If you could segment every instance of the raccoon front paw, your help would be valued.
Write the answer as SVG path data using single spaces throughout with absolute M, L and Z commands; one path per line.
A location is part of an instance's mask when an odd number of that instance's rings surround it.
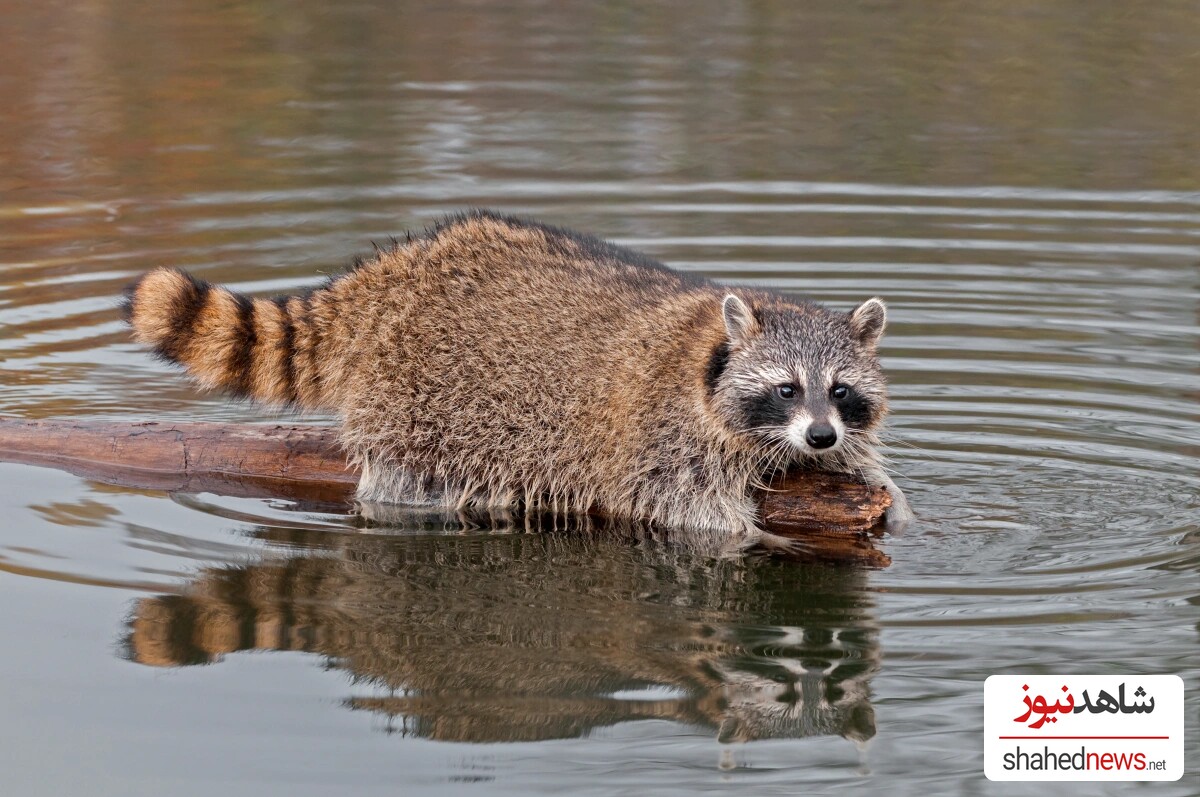
M 868 473 L 868 483 L 884 488 L 891 499 L 891 504 L 885 512 L 885 518 L 886 530 L 890 533 L 897 534 L 901 532 L 915 520 L 915 516 L 904 494 L 882 468 L 877 468 Z
M 902 532 L 914 521 L 916 517 L 903 493 L 893 484 L 888 484 L 887 490 L 892 502 L 885 512 L 885 521 L 887 533 L 898 534 Z

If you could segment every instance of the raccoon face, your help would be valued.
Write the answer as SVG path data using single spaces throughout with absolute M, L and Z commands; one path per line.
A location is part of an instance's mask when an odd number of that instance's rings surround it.
M 722 308 L 727 340 L 711 354 L 707 377 L 709 390 L 719 414 L 735 432 L 751 436 L 772 451 L 772 455 L 787 460 L 852 457 L 874 442 L 871 433 L 880 426 L 887 412 L 886 385 L 877 357 L 877 347 L 886 323 L 886 310 L 882 300 L 871 298 L 847 314 L 812 305 L 767 304 L 757 308 L 732 293 L 725 297 Z

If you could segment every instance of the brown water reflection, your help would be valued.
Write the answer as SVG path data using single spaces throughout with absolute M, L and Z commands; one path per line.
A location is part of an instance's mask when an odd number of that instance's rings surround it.
M 2 3 L 10 32 L 0 56 L 0 73 L 30 77 L 0 82 L 0 102 L 12 110 L 4 137 L 10 161 L 4 190 L 64 191 L 104 213 L 111 202 L 242 186 L 265 192 L 323 182 L 370 184 L 418 171 L 428 178 L 482 168 L 491 175 L 569 170 L 575 179 L 632 174 L 691 179 L 763 179 L 784 175 L 897 182 L 1195 189 L 1200 175 L 1200 146 L 1195 135 L 1199 21 L 1192 3 L 1172 0 L 1137 5 L 1021 0 L 996 5 L 961 1 L 890 4 L 830 2 L 591 4 L 563 8 L 542 0 L 483 6 L 468 2 L 345 3 L 256 3 L 207 8 L 169 0 L 144 13 L 128 2 L 10 2 Z
M 330 534 L 321 553 L 249 565 L 206 569 L 180 593 L 138 600 L 129 624 L 128 656 L 141 664 L 170 667 L 212 663 L 241 651 L 301 651 L 317 654 L 348 674 L 355 690 L 343 705 L 386 715 L 386 729 L 441 740 L 480 742 L 541 740 L 586 735 L 595 729 L 635 720 L 664 719 L 709 729 L 724 743 L 833 734 L 863 742 L 876 734 L 869 684 L 879 665 L 878 633 L 869 601 L 860 594 L 865 576 L 854 570 L 694 560 L 665 552 L 648 554 L 559 534 L 396 537 Z M 311 547 L 315 533 L 307 531 L 303 543 Z

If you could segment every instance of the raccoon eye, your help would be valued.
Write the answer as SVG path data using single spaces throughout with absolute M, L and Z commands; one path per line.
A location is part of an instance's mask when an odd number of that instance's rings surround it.
M 796 394 L 796 390 L 794 386 L 785 384 L 777 386 L 775 389 L 776 394 L 782 399 L 787 400 L 791 400 L 795 398 Z
M 846 398 L 849 394 L 849 389 L 846 385 L 838 384 L 831 389 L 831 395 L 834 399 L 841 400 Z

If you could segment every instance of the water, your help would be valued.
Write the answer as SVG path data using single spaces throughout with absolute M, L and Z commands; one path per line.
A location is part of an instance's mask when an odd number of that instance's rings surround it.
M 5 2 L 0 74 L 0 378 L 0 414 L 30 417 L 252 421 L 260 411 L 199 394 L 128 341 L 114 309 L 120 290 L 138 271 L 167 262 L 255 293 L 306 287 L 388 237 L 469 205 L 493 206 L 632 243 L 685 270 L 804 293 L 841 307 L 878 293 L 893 309 L 883 357 L 894 384 L 893 463 L 921 521 L 905 535 L 881 542 L 895 563 L 885 571 L 697 559 L 682 551 L 557 535 L 360 528 L 352 517 L 273 502 L 114 488 L 48 470 L 1 463 L 0 760 L 9 794 L 327 794 L 333 791 L 680 793 L 731 786 L 757 793 L 1044 794 L 1035 784 L 991 784 L 982 778 L 982 680 L 993 672 L 1179 673 L 1188 685 L 1188 775 L 1154 794 L 1199 793 L 1200 472 L 1200 232 L 1200 18 L 1188 2 L 1103 7 L 1091 3 L 885 4 L 684 3 L 577 6 L 522 2 L 503 10 L 469 4 L 263 3 L 223 7 Z M 1083 784 L 1079 793 L 1122 793 L 1128 789 Z

